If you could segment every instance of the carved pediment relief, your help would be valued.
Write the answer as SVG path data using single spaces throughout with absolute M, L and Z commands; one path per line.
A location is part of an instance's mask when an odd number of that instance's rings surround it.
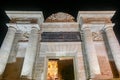
M 37 19 L 33 18 L 11 18 L 10 23 L 37 23 Z
M 104 18 L 83 18 L 83 22 L 86 23 L 111 23 L 111 22 L 110 18 L 106 18 L 102 17 Z
M 75 22 L 74 18 L 75 19 L 72 15 L 71 15 L 67 13 L 59 12 L 54 14 L 53 14 L 48 17 L 45 22 Z

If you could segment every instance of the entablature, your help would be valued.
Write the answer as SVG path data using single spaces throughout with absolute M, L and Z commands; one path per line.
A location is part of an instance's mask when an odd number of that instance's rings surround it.
M 95 24 L 99 24 L 112 23 L 111 19 L 115 13 L 115 11 L 79 11 L 78 13 L 77 22 L 80 24 L 88 24 L 92 23 Z
M 10 19 L 10 23 L 38 23 L 40 26 L 41 22 L 42 24 L 44 20 L 42 11 L 6 11 L 7 14 Z

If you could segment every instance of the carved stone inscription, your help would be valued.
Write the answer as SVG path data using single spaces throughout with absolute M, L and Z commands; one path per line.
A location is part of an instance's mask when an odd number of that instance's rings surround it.
M 43 32 L 41 36 L 42 36 L 42 42 L 70 42 L 81 41 L 81 37 L 79 32 Z

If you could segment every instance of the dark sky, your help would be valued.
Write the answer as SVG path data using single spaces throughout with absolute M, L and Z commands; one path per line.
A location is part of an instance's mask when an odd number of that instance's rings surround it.
M 2 0 L 4 1 L 0 3 L 0 44 L 1 44 L 7 31 L 7 25 L 6 27 L 5 23 L 9 22 L 9 18 L 6 15 L 4 11 L 7 10 L 24 11 L 43 11 L 44 16 L 45 18 L 52 14 L 53 13 L 62 11 L 60 12 L 66 12 L 72 15 L 76 18 L 77 16 L 78 11 L 87 11 L 89 10 L 96 11 L 100 10 L 99 11 L 103 10 L 101 11 L 115 10 L 116 12 L 116 13 L 113 17 L 112 21 L 117 24 L 114 26 L 114 30 L 116 35 L 119 40 L 120 43 L 120 9 L 119 7 L 120 3 L 118 1 L 120 0 L 14 0 L 16 1 L 8 0 Z M 42 1 L 44 2 L 39 2 Z

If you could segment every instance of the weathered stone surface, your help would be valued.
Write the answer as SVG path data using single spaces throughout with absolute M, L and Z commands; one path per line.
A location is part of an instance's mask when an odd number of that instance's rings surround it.
M 45 63 L 45 57 L 41 57 L 37 56 L 36 59 L 33 72 L 34 74 L 33 75 L 33 79 L 40 80 L 42 80 L 43 75 L 41 74 L 45 71 L 44 70 L 45 65 L 44 67 Z M 39 53 L 38 55 L 40 55 Z
M 98 58 L 100 66 L 101 71 L 101 75 L 99 75 L 100 77 L 97 76 L 96 78 L 99 79 L 112 79 L 113 78 L 113 74 L 111 70 L 110 64 L 107 58 L 105 57 L 107 56 L 98 56 Z
M 86 23 L 111 23 L 111 22 L 110 18 L 106 17 L 101 17 L 103 18 L 99 17 L 101 18 L 97 17 L 99 18 L 94 17 L 90 18 L 92 17 L 88 18 L 83 18 L 83 22 Z

